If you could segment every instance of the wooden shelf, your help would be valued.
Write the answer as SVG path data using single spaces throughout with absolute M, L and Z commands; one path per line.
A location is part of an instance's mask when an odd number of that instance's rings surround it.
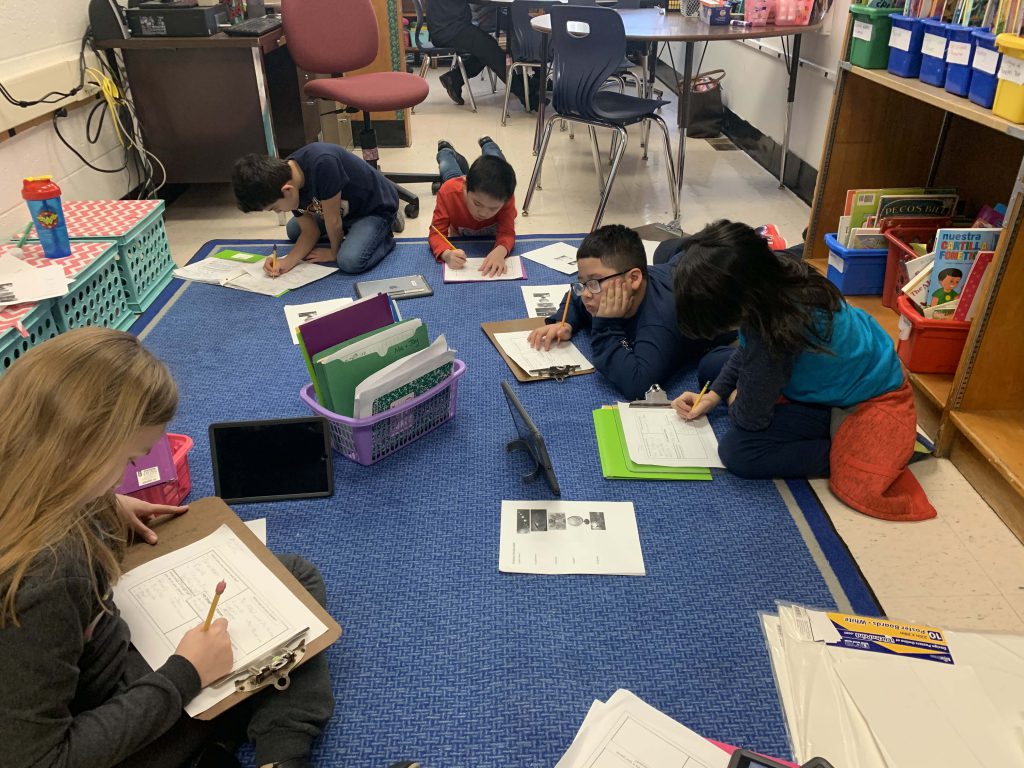
M 973 412 L 955 411 L 949 416 L 958 429 L 1017 493 L 1024 496 L 1024 445 L 1021 441 L 1021 437 L 1024 433 L 1024 411 L 977 411 Z
M 913 386 L 926 395 L 939 410 L 943 409 L 948 401 L 953 385 L 953 376 L 949 374 L 930 374 L 910 373 L 909 377 Z
M 892 74 L 885 70 L 864 69 L 845 62 L 840 62 L 840 67 L 864 79 L 875 82 L 895 91 L 971 121 L 985 126 L 1018 139 L 1024 139 L 1024 126 L 1016 124 L 1004 119 L 964 98 L 955 96 L 940 88 L 928 85 L 917 79 L 903 78 Z

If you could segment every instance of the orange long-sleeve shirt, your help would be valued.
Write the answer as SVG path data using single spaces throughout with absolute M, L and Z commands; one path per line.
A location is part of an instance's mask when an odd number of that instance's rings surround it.
M 463 176 L 447 180 L 438 191 L 432 223 L 433 227 L 448 236 L 495 234 L 495 245 L 504 246 L 510 255 L 515 243 L 514 221 L 517 214 L 514 196 L 510 198 L 494 217 L 482 220 L 475 219 L 470 213 L 466 205 L 465 190 L 466 178 Z M 432 228 L 429 235 L 429 245 L 436 259 L 440 262 L 440 256 L 448 247 L 437 233 Z

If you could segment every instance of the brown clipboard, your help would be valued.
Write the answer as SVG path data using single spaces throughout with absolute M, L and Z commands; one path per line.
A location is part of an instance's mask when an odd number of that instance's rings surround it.
M 155 521 L 151 526 L 159 537 L 156 545 L 138 542 L 128 547 L 122 562 L 122 571 L 127 571 L 210 535 L 225 524 L 257 557 L 327 628 L 326 632 L 306 643 L 306 652 L 299 665 L 322 651 L 339 639 L 342 633 L 341 627 L 233 511 L 219 497 L 209 497 L 190 503 L 188 512 L 174 517 L 168 517 Z M 210 720 L 258 691 L 241 693 L 236 692 L 196 716 L 200 720 Z
M 532 375 L 519 366 L 505 351 L 495 338 L 496 333 L 531 331 L 545 325 L 545 318 L 529 318 L 513 320 L 488 322 L 480 324 L 482 329 L 508 366 L 517 380 L 522 383 L 550 380 L 556 378 L 551 375 Z M 595 368 L 589 370 L 568 372 L 566 376 L 576 376 L 594 373 Z

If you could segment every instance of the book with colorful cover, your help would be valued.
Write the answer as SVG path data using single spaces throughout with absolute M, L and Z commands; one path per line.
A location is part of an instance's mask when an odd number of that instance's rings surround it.
M 883 196 L 915 196 L 937 194 L 945 195 L 949 194 L 956 195 L 956 188 L 940 188 L 906 187 L 900 188 L 857 189 L 848 191 L 844 212 L 844 216 L 850 216 L 850 224 L 851 228 L 867 226 L 866 222 L 869 217 L 875 217 L 876 222 L 880 220 L 878 216 L 880 201 Z
M 852 249 L 888 249 L 888 241 L 878 227 L 861 227 L 850 230 L 848 247 Z
M 953 319 L 963 321 L 971 321 L 976 314 L 980 304 L 977 299 L 986 273 L 990 266 L 995 253 L 991 251 L 984 251 L 979 253 L 967 278 L 963 283 L 963 288 L 960 293 Z
M 904 194 L 884 195 L 880 196 L 877 209 L 873 214 L 873 221 L 880 221 L 885 218 L 898 217 L 951 217 L 955 211 L 959 197 L 954 193 L 926 193 L 924 194 Z
M 937 231 L 934 249 L 935 258 L 932 268 L 927 300 L 925 306 L 937 306 L 957 299 L 960 294 L 959 288 L 968 277 L 978 254 L 983 251 L 994 251 L 1001 232 L 1000 228 L 964 228 L 962 229 L 942 229 Z
M 994 206 L 984 205 L 976 216 L 972 226 L 980 228 L 989 227 L 1002 227 L 1003 225 L 1006 212 L 1006 206 L 1000 203 Z
M 918 309 L 920 312 L 928 303 L 928 288 L 930 284 L 930 279 L 933 267 L 933 263 L 928 263 L 917 275 L 908 280 L 908 282 L 900 289 Z

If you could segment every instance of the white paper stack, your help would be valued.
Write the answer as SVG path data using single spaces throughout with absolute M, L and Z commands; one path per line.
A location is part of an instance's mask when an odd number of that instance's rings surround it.
M 1024 636 L 992 633 L 957 632 L 902 622 L 818 611 L 795 605 L 780 604 L 778 615 L 761 615 L 762 623 L 795 755 L 801 762 L 818 755 L 847 768 L 920 768 L 924 766 L 967 768 L 1024 765 Z
M 180 279 L 213 284 L 275 297 L 313 282 L 338 271 L 337 267 L 307 262 L 301 262 L 289 271 L 277 277 L 269 277 L 263 270 L 263 262 L 257 262 L 252 264 L 236 262 L 216 257 L 209 257 L 201 261 L 176 269 L 173 274 Z
M 381 410 L 379 399 L 387 395 L 387 409 L 400 407 L 450 376 L 455 353 L 448 345 L 443 333 L 427 348 L 402 358 L 374 373 L 358 384 L 355 389 L 353 414 L 356 419 L 366 418 Z M 421 322 L 417 320 L 412 320 L 407 323 L 410 335 Z M 376 342 L 377 335 L 367 341 Z
M 0 307 L 16 304 L 40 301 L 49 298 L 62 296 L 66 293 L 69 282 L 63 268 L 56 264 L 39 267 L 28 265 L 11 253 L 0 255 Z

